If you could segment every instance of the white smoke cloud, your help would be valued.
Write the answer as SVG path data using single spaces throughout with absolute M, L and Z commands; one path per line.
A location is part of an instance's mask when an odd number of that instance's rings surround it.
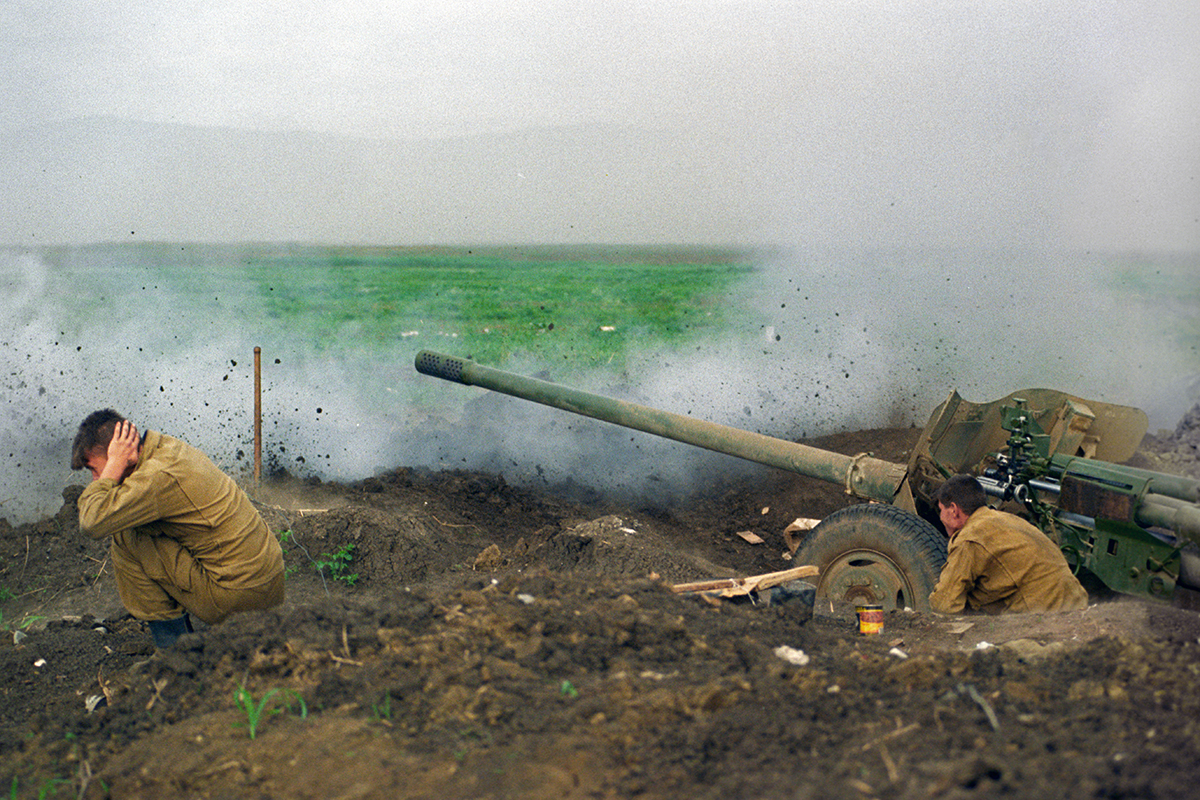
M 4 287 L 0 397 L 0 516 L 19 521 L 57 511 L 62 486 L 89 478 L 68 469 L 69 447 L 80 419 L 98 407 L 112 406 L 138 424 L 189 440 L 234 475 L 247 476 L 252 464 L 253 347 L 263 346 L 264 468 L 347 481 L 400 465 L 502 471 L 512 482 L 553 483 L 565 481 L 665 500 L 682 496 L 697 473 L 743 469 L 739 462 L 562 412 L 417 375 L 412 366 L 414 353 L 425 347 L 463 355 L 455 340 L 427 330 L 386 347 L 350 347 L 361 331 L 348 325 L 329 333 L 342 347 L 324 349 L 269 317 L 235 250 L 163 245 L 0 252 L 0 280 Z M 1100 256 L 951 249 L 917 251 L 795 248 L 765 257 L 738 297 L 728 299 L 735 321 L 723 337 L 695 341 L 676 351 L 650 347 L 632 356 L 623 375 L 599 372 L 566 381 L 583 389 L 787 439 L 878 427 L 920 425 L 952 388 L 974 401 L 988 401 L 1025 387 L 1059 388 L 1092 399 L 1141 407 L 1150 412 L 1152 429 L 1173 426 L 1197 397 L 1197 357 L 1175 338 L 1196 314 L 1187 304 L 1171 305 L 1134 284 L 1150 263 L 1167 283 L 1185 287 L 1195 259 L 1139 261 Z M 558 368 L 526 353 L 510 363 L 489 365 L 528 375 Z M 171 259 L 191 259 L 195 269 L 182 269 Z

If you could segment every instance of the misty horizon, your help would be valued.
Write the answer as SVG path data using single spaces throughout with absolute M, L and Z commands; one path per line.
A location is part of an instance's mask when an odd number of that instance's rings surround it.
M 243 4 L 214 0 L 199 13 L 140 1 L 64 0 L 51 6 L 8 4 L 0 9 L 0 242 L 13 245 L 141 240 L 372 243 L 580 242 L 883 247 L 971 247 L 1116 252 L 1195 252 L 1200 246 L 1200 7 L 1157 0 L 1136 4 L 1101 0 L 1084 13 L 1067 0 L 1037 4 L 888 2 L 790 4 L 759 0 L 648 4 L 632 0 L 572 4 L 557 0 L 356 6 L 328 2 Z
M 880 224 L 858 235 L 847 231 L 843 205 L 810 209 L 812 218 L 805 224 L 789 228 L 770 213 L 757 214 L 764 196 L 744 191 L 749 184 L 778 199 L 790 191 L 788 177 L 739 159 L 732 150 L 683 148 L 675 132 L 620 126 L 556 126 L 499 133 L 399 139 L 294 131 L 260 131 L 91 117 L 10 130 L 0 141 L 0 163 L 8 173 L 7 192 L 0 194 L 0 246 L 76 245 L 138 241 L 236 243 L 296 243 L 387 246 L 554 245 L 694 245 L 755 250 L 797 247 L 909 249 L 954 248 L 991 250 L 1183 253 L 1200 252 L 1200 243 L 1181 238 L 1084 241 L 1055 231 L 1037 203 L 998 219 L 994 204 L 935 213 L 925 203 L 901 212 L 874 208 Z M 663 160 L 674 165 L 668 176 L 658 169 Z

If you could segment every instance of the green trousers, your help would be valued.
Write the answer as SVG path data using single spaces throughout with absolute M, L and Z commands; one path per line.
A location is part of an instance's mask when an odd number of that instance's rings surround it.
M 185 610 L 209 625 L 219 624 L 233 613 L 271 608 L 280 605 L 284 599 L 284 574 L 282 558 L 277 549 L 270 555 L 278 557 L 278 567 L 269 583 L 247 588 L 232 588 L 223 583 L 185 548 L 172 538 L 147 534 L 134 529 L 120 532 L 113 536 L 110 552 L 119 594 L 124 605 L 131 615 L 140 620 L 170 620 L 181 616 Z

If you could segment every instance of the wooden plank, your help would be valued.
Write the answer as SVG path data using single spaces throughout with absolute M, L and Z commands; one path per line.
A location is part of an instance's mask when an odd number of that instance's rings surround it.
M 739 578 L 717 579 L 673 585 L 671 590 L 676 593 L 711 592 L 719 592 L 724 596 L 734 596 L 768 588 L 819 574 L 819 569 L 812 565 L 805 565 L 782 571 Z

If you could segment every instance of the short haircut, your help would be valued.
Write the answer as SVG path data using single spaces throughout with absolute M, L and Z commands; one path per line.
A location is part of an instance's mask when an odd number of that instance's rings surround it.
M 934 500 L 942 505 L 948 506 L 952 504 L 956 505 L 968 516 L 978 509 L 986 505 L 986 495 L 982 487 L 976 478 L 968 474 L 959 474 L 951 477 L 939 486 L 934 495 Z
M 117 424 L 126 419 L 112 409 L 102 409 L 89 414 L 80 425 L 72 447 L 71 466 L 72 470 L 79 470 L 87 466 L 86 461 L 97 448 L 107 449 Z

